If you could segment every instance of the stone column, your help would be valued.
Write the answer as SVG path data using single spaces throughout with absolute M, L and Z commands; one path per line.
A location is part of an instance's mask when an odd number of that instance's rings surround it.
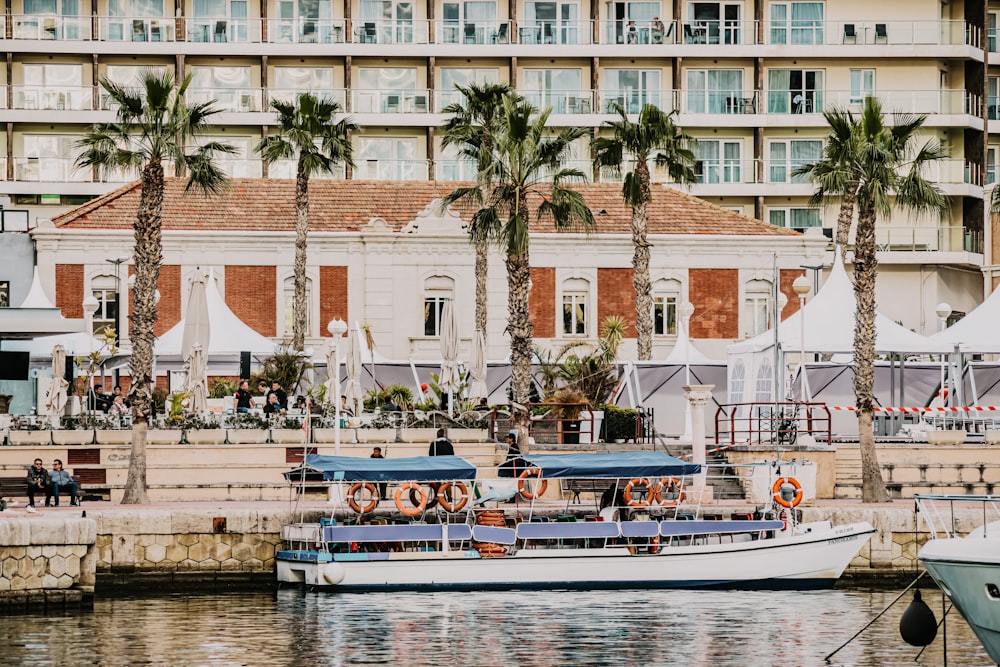
M 687 490 L 687 501 L 693 503 L 701 503 L 712 502 L 712 487 L 707 485 L 705 467 L 706 457 L 705 406 L 712 397 L 712 390 L 715 385 L 683 385 L 686 400 L 691 407 L 692 435 L 692 462 L 702 466 L 702 472 L 695 476 L 691 486 Z

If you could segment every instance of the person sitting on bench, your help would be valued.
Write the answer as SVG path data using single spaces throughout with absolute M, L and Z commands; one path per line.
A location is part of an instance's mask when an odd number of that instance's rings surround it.
M 49 505 L 51 497 L 50 482 L 48 472 L 43 468 L 41 459 L 36 458 L 31 468 L 29 468 L 26 478 L 26 492 L 29 502 L 27 508 L 28 513 L 35 512 L 35 495 L 39 493 L 44 493 L 46 498 L 46 505 Z
M 53 463 L 53 469 L 49 472 L 50 486 L 50 493 L 54 498 L 54 505 L 59 506 L 60 491 L 68 491 L 70 495 L 70 503 L 73 507 L 79 505 L 77 494 L 77 486 L 68 472 L 64 470 L 61 460 L 55 459 Z M 45 506 L 49 505 L 48 498 Z

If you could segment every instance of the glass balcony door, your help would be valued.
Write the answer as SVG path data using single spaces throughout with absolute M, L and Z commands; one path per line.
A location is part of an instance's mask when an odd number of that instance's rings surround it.
M 485 44 L 491 42 L 498 29 L 496 2 L 478 0 L 460 3 L 450 2 L 443 3 L 443 42 L 448 43 L 464 43 Z
M 729 70 L 714 69 L 710 70 L 688 70 L 686 100 L 684 108 L 687 113 L 710 114 L 742 113 L 743 99 L 742 70 Z
M 197 42 L 249 42 L 248 7 L 247 0 L 194 0 L 194 15 L 191 22 L 190 39 Z
M 652 43 L 652 35 L 650 26 L 654 17 L 661 17 L 665 15 L 662 10 L 660 2 L 611 2 L 606 4 L 606 33 L 604 37 L 605 43 L 614 44 L 637 43 Z M 629 35 L 629 21 L 634 22 L 637 27 L 635 35 Z
M 164 0 L 108 0 L 108 25 L 107 39 L 111 41 L 172 41 L 173 37 L 163 32 L 171 26 L 153 19 L 165 19 Z
M 696 166 L 696 172 L 699 183 L 741 183 L 741 141 L 699 140 L 695 146 Z
M 740 26 L 742 4 L 736 3 L 697 2 L 689 4 L 689 22 L 685 25 L 683 30 L 685 43 L 726 44 L 739 44 L 741 41 Z
M 524 71 L 524 86 L 523 95 L 534 105 L 540 109 L 551 107 L 554 113 L 560 114 L 569 112 L 569 106 L 568 102 L 571 97 L 575 100 L 580 97 L 582 73 L 577 69 L 529 69 Z
M 425 162 L 417 159 L 418 138 L 400 138 L 384 137 L 380 138 L 360 137 L 358 140 L 355 161 L 357 165 L 356 178 L 372 180 L 423 180 L 427 178 Z M 420 172 L 420 167 L 424 167 L 424 173 Z
M 17 20 L 15 31 L 15 37 L 23 39 L 52 39 L 75 40 L 89 38 L 90 32 L 89 18 L 80 14 L 80 0 L 24 0 L 24 16 Z
M 333 39 L 332 6 L 330 0 L 279 0 L 277 4 L 278 12 L 277 36 L 271 38 L 279 42 L 312 43 L 330 43 Z
M 823 140 L 774 140 L 769 142 L 768 181 L 774 183 L 808 183 L 807 177 L 803 175 L 797 176 L 792 175 L 795 170 L 802 166 L 819 160 L 822 154 Z
M 194 103 L 215 102 L 215 107 L 223 111 L 242 112 L 250 112 L 261 111 L 260 90 L 251 88 L 251 68 L 247 66 L 237 66 L 203 67 L 192 67 L 192 81 L 189 90 L 189 100 Z
M 790 3 L 771 3 L 770 8 L 770 44 L 810 45 L 824 43 L 823 29 L 824 4 L 820 2 L 792 2 Z
M 824 72 L 820 70 L 796 70 L 772 69 L 768 72 L 768 113 L 788 114 L 821 113 L 823 109 Z
M 375 41 L 379 43 L 414 43 L 414 14 L 412 2 L 395 2 L 391 0 L 362 0 L 360 4 L 361 41 Z M 374 30 L 366 29 L 370 25 Z M 369 39 L 374 35 L 374 40 Z
M 438 111 L 453 103 L 464 103 L 464 97 L 457 91 L 456 86 L 468 87 L 470 83 L 499 83 L 499 71 L 494 68 L 440 68 L 441 93 L 437 96 Z
M 63 182 L 82 179 L 76 177 L 76 170 L 74 163 L 76 152 L 75 144 L 81 138 L 74 135 L 33 135 L 27 134 L 22 137 L 24 150 L 22 158 L 16 159 L 15 179 L 21 181 L 48 182 Z M 91 180 L 88 176 L 82 180 Z
M 604 111 L 610 110 L 612 103 L 617 103 L 624 107 L 628 114 L 637 114 L 645 104 L 661 105 L 660 90 L 661 71 L 654 70 L 620 69 L 620 70 L 605 70 L 605 80 Z
M 537 2 L 530 2 L 525 4 L 525 14 L 524 19 L 520 24 L 520 41 L 524 43 L 547 44 L 555 43 L 564 44 L 580 44 L 579 4 L 575 3 Z

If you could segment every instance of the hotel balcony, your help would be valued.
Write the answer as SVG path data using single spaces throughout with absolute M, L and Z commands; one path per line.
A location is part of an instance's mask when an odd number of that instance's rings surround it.
M 302 54 L 301 49 L 287 49 L 287 45 L 343 45 L 323 54 L 336 55 L 390 54 L 422 56 L 478 54 L 492 56 L 551 56 L 555 46 L 563 57 L 623 57 L 622 46 L 634 50 L 635 57 L 791 57 L 814 58 L 931 57 L 983 60 L 983 41 L 995 46 L 980 29 L 962 20 L 920 21 L 665 21 L 662 30 L 647 23 L 630 30 L 627 21 L 553 20 L 445 20 L 399 20 L 326 18 L 272 19 L 204 16 L 184 17 L 99 17 L 23 14 L 11 16 L 11 26 L 0 31 L 0 38 L 19 41 L 18 52 L 133 53 L 135 41 L 149 44 L 142 52 L 217 55 Z M 84 48 L 79 42 L 100 41 L 100 46 Z M 176 41 L 182 44 L 156 46 Z

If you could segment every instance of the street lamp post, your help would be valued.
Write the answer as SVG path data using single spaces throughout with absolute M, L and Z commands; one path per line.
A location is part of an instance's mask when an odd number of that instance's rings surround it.
M 82 305 L 84 315 L 87 338 L 87 346 L 88 358 L 93 351 L 93 328 L 92 323 L 94 315 L 99 307 L 99 303 L 93 295 L 89 295 L 84 298 Z M 84 409 L 89 410 L 90 406 L 90 392 L 93 387 L 93 376 L 91 374 L 87 382 L 89 385 L 85 399 Z
M 800 402 L 805 403 L 806 399 L 805 376 L 805 307 L 806 297 L 811 288 L 809 279 L 803 274 L 793 281 L 792 288 L 795 293 L 799 297 L 800 345 Z
M 691 386 L 689 350 L 690 352 L 690 332 L 689 327 L 690 319 L 696 309 L 689 301 L 685 301 L 678 306 L 678 314 L 681 320 L 681 324 L 684 335 L 684 346 L 685 386 Z M 692 419 L 691 400 L 685 400 L 685 415 L 683 440 L 690 441 L 693 435 L 692 426 Z
M 947 320 L 953 312 L 949 303 L 941 302 L 936 307 L 935 313 L 939 320 L 939 332 L 944 330 L 947 324 Z M 940 384 L 939 395 L 941 398 L 941 406 L 943 407 L 947 404 L 948 395 L 946 391 L 945 355 L 943 352 L 940 356 Z
M 339 370 L 340 354 L 340 341 L 348 329 L 346 322 L 338 318 L 330 321 L 326 328 L 333 338 L 332 343 L 334 354 L 334 369 L 327 369 L 333 385 L 334 393 L 335 415 L 334 431 L 335 447 L 335 455 L 339 456 L 341 437 L 340 429 L 341 419 L 341 406 Z

